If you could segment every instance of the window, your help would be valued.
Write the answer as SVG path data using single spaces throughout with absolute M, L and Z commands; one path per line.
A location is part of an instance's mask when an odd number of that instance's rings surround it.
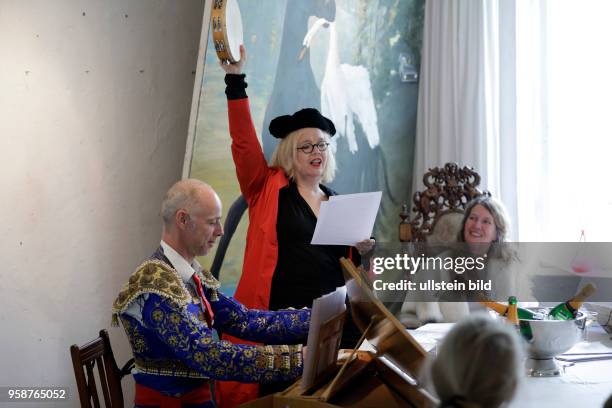
M 605 0 L 587 0 L 579 2 L 564 0 L 544 1 L 517 1 L 516 25 L 517 77 L 517 151 L 519 240 L 524 241 L 577 241 L 583 230 L 588 241 L 612 241 L 612 184 L 608 175 L 612 156 L 612 112 L 610 100 L 612 96 L 612 55 L 609 51 L 609 43 L 612 33 L 609 17 L 612 13 L 612 2 Z

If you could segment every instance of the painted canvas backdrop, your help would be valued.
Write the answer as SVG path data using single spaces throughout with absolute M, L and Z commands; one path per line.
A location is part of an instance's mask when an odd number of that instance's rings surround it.
M 245 69 L 252 115 L 267 158 L 271 156 L 276 140 L 271 137 L 267 129 L 270 120 L 278 115 L 289 114 L 304 107 L 316 107 L 334 119 L 339 134 L 333 138 L 338 165 L 337 177 L 329 186 L 341 194 L 382 190 L 383 198 L 374 233 L 380 242 L 397 240 L 398 213 L 402 202 L 409 202 L 414 146 L 418 82 L 415 77 L 419 67 L 424 0 L 239 0 L 244 29 L 244 41 L 249 55 Z M 191 163 L 190 176 L 209 182 L 219 192 L 226 211 L 240 193 L 231 156 L 223 78 L 224 74 L 218 64 L 209 35 Z M 248 218 L 245 214 L 230 244 L 221 272 L 221 279 L 227 291 L 232 292 L 241 272 Z M 214 254 L 199 260 L 206 266 L 211 265 Z

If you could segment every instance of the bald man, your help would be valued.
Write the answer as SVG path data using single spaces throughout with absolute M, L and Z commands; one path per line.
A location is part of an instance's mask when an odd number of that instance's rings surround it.
M 191 408 L 216 406 L 211 398 L 209 380 L 213 379 L 265 383 L 295 379 L 302 371 L 302 341 L 306 338 L 310 319 L 310 310 L 268 312 L 247 309 L 232 298 L 228 298 L 218 291 L 220 284 L 208 271 L 202 269 L 195 257 L 207 254 L 223 231 L 221 223 L 222 206 L 219 198 L 212 188 L 202 181 L 190 179 L 177 182 L 168 191 L 163 201 L 161 211 L 163 226 L 161 244 L 152 256 L 137 268 L 119 294 L 113 305 L 113 319 L 116 324 L 120 319 L 130 341 L 135 360 L 136 407 L 187 406 Z M 237 337 L 266 344 L 290 343 L 295 345 L 269 345 L 263 346 L 239 345 L 213 339 L 213 328 Z

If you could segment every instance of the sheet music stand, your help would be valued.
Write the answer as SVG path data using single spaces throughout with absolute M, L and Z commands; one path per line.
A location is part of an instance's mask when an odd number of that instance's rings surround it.
M 355 323 L 363 334 L 358 344 L 349 357 L 341 364 L 331 365 L 322 371 L 325 375 L 317 376 L 318 385 L 303 391 L 300 379 L 284 391 L 241 405 L 241 408 L 336 408 L 340 407 L 363 408 L 383 406 L 387 408 L 418 407 L 435 407 L 440 403 L 418 383 L 416 376 L 426 356 L 426 352 L 374 295 L 367 285 L 367 278 L 357 270 L 350 260 L 342 258 L 341 264 L 347 275 L 347 288 Z M 336 319 L 344 319 L 338 315 L 324 323 L 329 334 L 327 338 L 328 344 L 337 340 L 334 334 L 338 328 Z M 357 350 L 366 337 L 375 349 L 375 353 Z
M 344 323 L 346 318 L 346 310 L 331 318 L 321 325 L 318 338 L 315 342 L 317 346 L 315 350 L 308 349 L 308 353 L 314 353 L 314 367 L 313 371 L 315 375 L 312 385 L 303 390 L 306 394 L 328 380 L 330 376 L 334 374 L 338 370 L 337 365 L 338 355 Z

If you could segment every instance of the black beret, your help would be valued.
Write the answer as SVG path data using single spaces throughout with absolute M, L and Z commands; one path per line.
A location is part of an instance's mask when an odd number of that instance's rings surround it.
M 336 131 L 335 127 L 332 121 L 324 116 L 315 108 L 306 108 L 296 112 L 292 115 L 285 115 L 277 117 L 270 122 L 269 129 L 270 133 L 276 138 L 282 139 L 292 132 L 304 128 L 317 128 L 327 133 L 331 136 L 335 135 Z

